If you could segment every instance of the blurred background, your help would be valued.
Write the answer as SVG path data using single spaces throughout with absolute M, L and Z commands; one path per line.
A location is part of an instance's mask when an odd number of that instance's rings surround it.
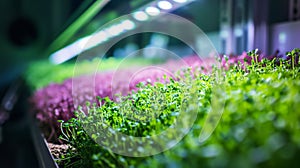
M 128 1 L 116 0 L 112 0 L 96 7 L 85 19 L 77 20 L 81 16 L 95 5 L 98 1 L 92 0 L 67 0 L 63 1 L 57 0 L 46 1 L 30 0 L 4 0 L 0 2 L 0 19 L 1 23 L 0 32 L 0 42 L 1 60 L 0 71 L 1 81 L 0 86 L 7 84 L 23 72 L 29 62 L 40 59 L 47 59 L 54 52 L 80 39 L 93 33 L 106 23 L 125 14 L 128 14 L 151 5 L 153 1 L 149 0 L 132 0 Z M 278 49 L 285 53 L 296 45 L 298 38 L 299 22 L 298 22 L 300 14 L 299 8 L 300 2 L 296 0 L 214 0 L 177 0 L 184 3 L 174 9 L 170 9 L 167 11 L 183 17 L 191 21 L 204 31 L 213 43 L 219 53 L 230 53 L 239 54 L 244 51 L 255 48 L 259 48 L 268 54 L 275 52 Z M 112 48 L 107 55 L 122 55 L 122 49 L 128 48 L 139 49 L 149 45 L 155 36 L 150 33 L 146 33 L 141 35 L 136 35 L 125 39 Z M 164 45 L 178 51 L 185 46 L 175 39 L 168 39 Z M 69 27 L 74 29 L 64 33 Z M 182 55 L 190 52 L 185 49 Z M 176 0 L 170 0 L 171 3 L 176 3 Z M 77 25 L 71 27 L 76 21 Z M 62 40 L 61 34 L 65 35 Z M 170 29 L 176 29 L 175 26 Z
M 219 53 L 234 54 L 241 54 L 242 52 L 258 48 L 267 55 L 272 54 L 278 50 L 283 53 L 299 46 L 300 42 L 300 0 L 164 0 L 160 1 L 144 0 L 63 0 L 50 0 L 46 1 L 34 0 L 1 0 L 0 5 L 0 79 L 1 112 L 0 117 L 0 167 L 37 167 L 36 159 L 37 155 L 33 148 L 33 140 L 27 136 L 30 131 L 28 117 L 23 110 L 27 108 L 27 93 L 20 78 L 33 61 L 46 60 L 53 64 L 57 64 L 74 61 L 79 53 L 71 49 L 95 32 L 100 32 L 99 28 L 103 26 L 108 22 L 123 15 L 139 11 L 127 25 L 127 31 L 132 30 L 140 24 L 145 24 L 151 16 L 162 17 L 161 11 L 173 13 L 191 21 L 204 31 Z M 193 54 L 192 50 L 179 40 L 162 34 L 150 33 L 142 33 L 125 38 L 112 47 L 104 56 L 109 57 L 122 57 L 138 49 L 154 46 L 165 48 L 179 55 L 188 55 Z M 89 52 L 100 52 L 99 47 L 120 34 L 122 32 L 115 32 L 114 37 L 112 36 L 97 42 L 85 51 Z M 174 27 L 170 26 L 170 28 L 180 32 Z M 198 47 L 205 45 L 199 42 Z M 200 40 L 195 37 L 195 41 Z

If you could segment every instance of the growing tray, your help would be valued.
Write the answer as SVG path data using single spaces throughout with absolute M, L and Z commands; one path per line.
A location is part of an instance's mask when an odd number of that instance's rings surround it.
M 31 132 L 33 141 L 35 148 L 36 153 L 38 161 L 39 167 L 44 168 L 58 168 L 58 166 L 55 161 L 52 155 L 45 139 L 42 135 L 39 129 L 36 124 L 32 124 L 31 127 Z

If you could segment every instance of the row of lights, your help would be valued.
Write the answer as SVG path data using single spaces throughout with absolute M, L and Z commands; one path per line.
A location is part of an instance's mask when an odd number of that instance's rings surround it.
M 66 61 L 71 58 L 77 55 L 82 51 L 89 49 L 107 41 L 109 39 L 119 35 L 123 33 L 133 29 L 136 27 L 136 23 L 129 19 L 124 20 L 118 23 L 108 27 L 103 30 L 100 31 L 87 37 L 83 38 L 68 46 L 52 54 L 50 57 L 51 62 L 56 63 L 54 64 L 59 64 Z M 138 11 L 133 13 L 132 16 L 136 21 L 145 21 L 152 17 L 158 16 L 161 12 L 162 9 L 165 13 L 166 12 L 174 7 L 174 3 L 182 4 L 185 3 L 191 0 L 172 0 L 173 2 L 165 0 L 160 0 L 162 1 L 159 1 L 155 4 L 151 6 L 147 7 L 143 10 Z M 70 52 L 66 52 L 66 50 L 70 50 L 71 49 L 74 51 Z
M 91 40 L 95 41 L 95 43 L 98 42 L 98 44 L 99 44 L 106 41 L 111 38 L 119 35 L 127 31 L 134 29 L 136 26 L 135 22 L 128 19 L 126 20 L 111 26 L 93 35 L 91 36 L 93 36 Z M 132 15 L 133 18 L 138 21 L 144 21 L 148 20 L 150 16 L 157 16 L 160 14 L 161 10 L 169 10 L 173 8 L 173 4 L 171 2 L 164 0 L 157 2 L 157 7 L 153 6 L 148 7 L 143 10 L 135 12 Z M 179 3 L 184 3 L 188 1 L 186 0 L 173 0 L 174 2 Z M 93 42 L 87 45 L 86 48 L 90 48 L 94 46 L 95 46 Z
M 127 31 L 134 29 L 136 26 L 135 22 L 132 21 L 128 19 L 121 22 L 111 26 L 93 35 L 92 41 L 96 41 L 94 43 L 92 42 L 86 46 L 85 46 L 87 49 L 95 46 L 101 43 L 106 41 L 110 38 L 117 36 Z M 140 21 L 144 21 L 148 20 L 150 16 L 157 16 L 160 14 L 161 10 L 169 10 L 173 8 L 173 4 L 170 2 L 166 0 L 162 0 L 162 1 L 157 2 L 157 7 L 153 6 L 150 6 L 144 9 L 145 10 L 138 11 L 132 14 L 132 16 L 135 20 Z M 173 0 L 174 2 L 179 3 L 185 3 L 189 0 Z
M 145 21 L 149 19 L 149 16 L 156 16 L 160 14 L 160 10 L 169 10 L 173 8 L 173 4 L 169 1 L 165 0 L 161 0 L 163 1 L 159 1 L 155 6 L 150 6 L 144 9 L 146 10 L 142 11 L 139 11 L 134 13 L 133 16 L 137 21 Z M 189 0 L 173 0 L 173 2 L 180 3 L 185 3 Z
M 102 37 L 102 41 L 106 41 L 108 39 L 112 37 L 117 36 L 126 31 L 134 29 L 136 26 L 135 22 L 132 21 L 128 19 L 121 22 L 111 26 L 102 31 L 99 32 L 93 35 L 97 37 L 99 34 L 99 37 Z M 144 11 L 138 11 L 132 14 L 132 16 L 135 20 L 140 21 L 144 21 L 148 20 L 150 16 L 157 16 L 161 13 L 160 9 L 163 10 L 169 10 L 173 8 L 173 4 L 170 2 L 166 0 L 162 0 L 157 3 L 157 7 L 153 6 L 146 7 Z M 179 3 L 185 3 L 189 0 L 173 0 L 174 2 Z
M 62 49 L 57 51 L 50 56 L 50 61 L 55 64 L 59 64 L 64 62 L 81 53 L 82 51 L 87 50 L 109 40 L 109 39 L 119 35 L 127 31 L 134 29 L 136 26 L 134 22 L 128 19 L 125 20 L 113 25 L 106 28 L 105 29 L 83 38 L 82 38 L 66 47 Z

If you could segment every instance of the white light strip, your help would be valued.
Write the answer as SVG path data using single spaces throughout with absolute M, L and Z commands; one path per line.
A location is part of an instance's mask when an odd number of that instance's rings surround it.
M 149 19 L 149 17 L 145 12 L 139 11 L 134 13 L 133 12 L 133 16 L 136 20 L 141 21 L 145 21 Z
M 160 10 L 158 8 L 150 6 L 151 7 L 147 7 L 145 10 L 146 13 L 151 16 L 156 16 L 160 14 Z
M 128 19 L 116 24 L 108 27 L 103 30 L 78 40 L 71 44 L 61 49 L 50 55 L 50 61 L 55 64 L 59 64 L 64 62 L 80 54 L 81 53 L 102 43 L 105 42 L 111 38 L 119 35 L 125 32 L 136 28 L 138 23 Z M 157 16 L 163 13 L 159 10 L 161 9 L 166 11 L 174 10 L 184 5 L 189 4 L 185 2 L 190 2 L 193 0 L 172 0 L 177 3 L 173 3 L 173 4 L 166 0 L 159 1 L 155 1 L 146 5 L 133 14 L 134 19 L 138 21 L 144 21 L 148 20 L 150 16 Z M 159 9 L 154 6 L 158 6 L 160 9 Z
M 131 30 L 135 28 L 135 24 L 133 21 L 129 20 L 125 20 L 120 23 L 111 26 L 103 30 L 81 39 L 52 54 L 49 58 L 52 63 L 56 64 L 60 64 L 78 55 L 82 52 L 89 49 L 94 47 L 102 43 L 115 36 L 117 36 L 126 31 Z
M 89 36 L 88 40 L 83 44 L 82 44 L 81 48 L 82 50 L 86 50 L 96 46 L 101 43 L 106 41 L 110 38 L 109 34 L 104 31 L 100 31 L 94 34 Z
M 82 52 L 82 48 L 87 41 L 88 41 L 89 37 L 85 37 L 85 38 L 79 40 L 64 48 L 60 50 L 59 50 L 51 55 L 49 59 L 50 59 L 51 62 L 55 64 L 59 64 L 64 62 L 72 58 Z
M 111 35 L 109 36 L 117 36 L 121 34 L 124 30 L 123 28 L 118 25 L 114 25 L 110 27 L 105 31 L 107 32 Z
M 172 0 L 175 2 L 180 3 L 184 3 L 188 1 L 189 0 Z
M 159 1 L 157 5 L 158 5 L 158 7 L 164 10 L 168 10 L 172 8 L 174 6 L 168 1 Z
M 133 21 L 129 20 L 126 20 L 121 23 L 122 27 L 126 30 L 131 30 L 135 28 L 135 23 Z

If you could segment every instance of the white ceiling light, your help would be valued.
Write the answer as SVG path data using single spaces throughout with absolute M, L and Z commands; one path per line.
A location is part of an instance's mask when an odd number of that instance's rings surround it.
M 175 2 L 180 3 L 184 3 L 188 1 L 186 0 L 172 0 Z
M 108 39 L 108 35 L 103 31 L 101 31 L 96 33 L 91 37 L 97 39 L 97 41 L 106 41 Z
M 114 26 L 109 27 L 107 30 L 108 33 L 113 36 L 116 36 L 122 33 L 124 30 L 121 26 L 117 25 L 112 25 Z
M 93 47 L 96 46 L 105 41 L 108 40 L 109 36 L 108 34 L 103 31 L 100 31 L 96 33 L 92 35 L 91 35 L 87 42 L 86 42 L 82 48 L 84 49 L 82 50 L 85 50 Z
M 160 11 L 158 8 L 154 7 L 147 7 L 145 10 L 147 14 L 152 15 L 150 16 L 155 16 L 159 15 Z
M 171 9 L 173 6 L 170 2 L 166 1 L 159 1 L 158 3 L 158 7 L 162 9 L 167 10 Z
M 157 1 L 154 1 L 140 8 L 139 11 L 131 15 L 136 19 L 134 20 L 130 20 L 128 18 L 118 23 L 105 28 L 103 30 L 78 40 L 75 42 L 51 54 L 50 59 L 52 63 L 59 64 L 64 62 L 80 54 L 81 53 L 102 43 L 129 30 L 135 29 L 138 25 L 135 20 L 139 21 L 144 21 L 148 20 L 150 16 L 156 16 L 161 14 L 161 10 L 169 11 L 169 12 L 183 6 L 189 4 L 187 3 L 191 2 L 195 0 L 161 0 Z M 224 31 L 226 32 L 221 32 L 221 36 L 228 36 L 228 32 Z M 239 35 L 242 33 L 236 30 L 235 33 Z M 279 38 L 284 39 L 284 34 Z
M 87 42 L 88 38 L 84 38 L 77 41 L 78 42 L 73 43 L 66 47 L 62 49 L 57 51 L 50 55 L 50 61 L 54 64 L 60 64 L 74 57 L 82 52 L 82 48 L 86 42 Z
M 122 27 L 126 30 L 131 30 L 135 28 L 135 23 L 133 21 L 129 20 L 124 20 L 121 24 Z
M 145 12 L 139 11 L 140 12 L 135 12 L 133 15 L 134 18 L 139 21 L 144 21 L 148 20 L 149 17 L 148 16 Z

